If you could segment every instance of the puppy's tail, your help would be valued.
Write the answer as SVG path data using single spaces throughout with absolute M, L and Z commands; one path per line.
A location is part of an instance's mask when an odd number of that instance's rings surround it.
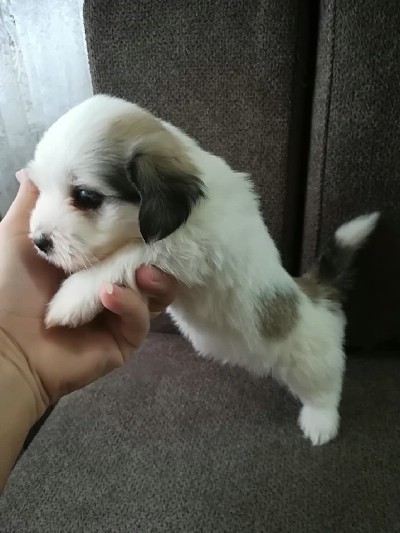
M 342 303 L 345 299 L 348 292 L 351 287 L 354 274 L 354 266 L 358 251 L 363 247 L 376 227 L 380 214 L 376 212 L 370 214 L 361 216 L 350 221 L 344 224 L 337 229 L 330 243 L 309 271 L 303 277 L 298 280 L 299 284 L 307 294 L 314 289 L 315 295 Z

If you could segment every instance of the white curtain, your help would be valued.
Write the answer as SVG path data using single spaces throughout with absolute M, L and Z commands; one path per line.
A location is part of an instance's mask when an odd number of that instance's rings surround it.
M 83 27 L 82 12 L 83 0 L 0 0 L 0 216 L 4 214 L 14 197 L 17 188 L 14 177 L 15 172 L 26 164 L 32 156 L 35 145 L 45 129 L 68 109 L 90 96 L 92 92 Z

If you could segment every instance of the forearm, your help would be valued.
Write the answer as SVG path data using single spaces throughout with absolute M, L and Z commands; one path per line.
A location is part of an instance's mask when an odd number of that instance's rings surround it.
M 0 329 L 0 495 L 4 488 L 10 473 L 18 457 L 30 429 L 35 422 L 38 416 L 35 398 L 27 378 L 24 374 L 23 363 L 17 346 L 13 342 L 4 332 Z

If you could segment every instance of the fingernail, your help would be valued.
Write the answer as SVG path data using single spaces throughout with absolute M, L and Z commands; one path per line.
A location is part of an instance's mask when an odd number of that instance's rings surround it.
M 104 286 L 105 292 L 111 295 L 112 295 L 114 291 L 114 287 L 112 283 L 106 283 Z
M 154 283 L 159 283 L 163 281 L 164 279 L 164 275 L 161 271 L 154 267 L 151 267 L 151 278 Z
M 21 185 L 22 181 L 26 180 L 26 175 L 24 169 L 22 169 L 18 171 L 15 176 L 17 180 Z

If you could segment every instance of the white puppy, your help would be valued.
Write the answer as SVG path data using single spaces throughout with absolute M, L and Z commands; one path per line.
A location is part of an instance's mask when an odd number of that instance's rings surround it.
M 345 318 L 341 307 L 354 254 L 375 227 L 379 215 L 373 214 L 356 219 L 339 228 L 329 249 L 303 278 L 293 279 L 282 267 L 279 254 L 260 215 L 259 202 L 247 175 L 232 170 L 224 160 L 204 150 L 180 130 L 131 103 L 99 94 L 72 109 L 51 126 L 39 143 L 29 169 L 41 193 L 31 217 L 31 236 L 41 255 L 70 274 L 49 305 L 46 326 L 64 325 L 74 327 L 89 321 L 102 310 L 99 293 L 102 284 L 109 282 L 135 287 L 134 271 L 142 264 L 152 264 L 173 275 L 180 281 L 177 297 L 169 313 L 200 354 L 241 366 L 260 375 L 271 374 L 288 388 L 303 404 L 299 419 L 300 427 L 313 444 L 323 444 L 337 435 L 339 420 L 338 412 L 345 359 L 343 349 Z

